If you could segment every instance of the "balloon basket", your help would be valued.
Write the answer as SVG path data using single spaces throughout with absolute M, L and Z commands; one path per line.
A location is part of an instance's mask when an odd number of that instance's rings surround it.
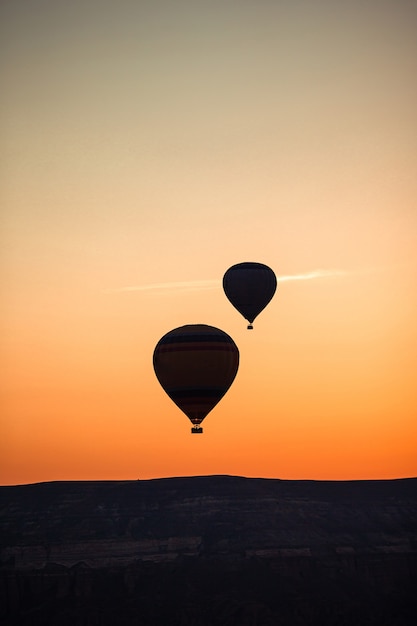
M 202 434 L 203 432 L 203 428 L 199 426 L 193 426 L 191 429 L 191 433 L 194 434 Z
M 253 329 L 253 325 L 251 324 L 250 323 L 247 327 L 248 330 L 252 330 Z

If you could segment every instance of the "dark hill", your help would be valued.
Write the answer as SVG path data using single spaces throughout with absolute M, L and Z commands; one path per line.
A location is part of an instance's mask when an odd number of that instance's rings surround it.
M 203 476 L 140 481 L 58 482 L 0 488 L 0 526 L 1 548 L 0 625 L 108 626 L 112 625 L 163 626 L 328 625 L 351 625 L 406 626 L 417 623 L 415 592 L 417 577 L 417 478 L 377 481 L 289 481 L 221 476 Z

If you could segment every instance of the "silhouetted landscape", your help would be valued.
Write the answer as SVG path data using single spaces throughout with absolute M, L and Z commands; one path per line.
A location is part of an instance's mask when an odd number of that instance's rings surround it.
M 0 488 L 1 568 L 0 625 L 111 626 L 116 624 L 134 626 L 259 626 L 344 625 L 413 626 L 417 620 L 417 479 L 366 481 L 296 481 L 225 476 L 209 476 L 130 481 L 56 482 Z

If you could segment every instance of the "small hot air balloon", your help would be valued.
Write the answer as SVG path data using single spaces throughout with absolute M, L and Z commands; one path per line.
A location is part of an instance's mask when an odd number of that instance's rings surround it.
M 270 301 L 274 295 L 277 287 L 277 280 L 275 274 L 271 268 L 264 264 L 253 262 L 243 262 L 230 267 L 226 272 L 223 278 L 223 285 L 224 291 L 227 297 L 232 304 L 242 315 L 249 322 L 248 329 L 252 329 L 254 320 Z
M 193 424 L 191 433 L 202 433 L 204 429 L 200 425 L 207 415 L 221 399 L 230 387 L 237 373 L 239 364 L 239 350 L 230 336 L 220 329 L 202 324 L 183 326 L 170 331 L 161 338 L 155 348 L 153 356 L 153 364 L 156 376 L 164 390 L 173 401 L 185 414 Z

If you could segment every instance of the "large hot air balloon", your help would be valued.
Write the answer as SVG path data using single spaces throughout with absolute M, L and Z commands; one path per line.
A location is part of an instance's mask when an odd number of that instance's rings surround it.
M 277 279 L 272 269 L 266 265 L 254 262 L 243 262 L 230 267 L 226 272 L 223 278 L 223 286 L 225 294 L 234 307 L 238 310 L 249 323 L 247 329 L 252 329 L 254 320 L 270 301 L 274 295 L 277 287 Z
M 225 394 L 231 385 L 237 373 L 239 364 L 239 350 L 230 336 L 220 329 L 202 324 L 183 326 L 170 331 L 160 339 L 155 348 L 153 356 L 153 362 L 155 373 L 162 387 L 175 404 L 183 411 L 193 424 L 191 433 L 202 433 L 204 429 L 200 425 L 204 419 Z

